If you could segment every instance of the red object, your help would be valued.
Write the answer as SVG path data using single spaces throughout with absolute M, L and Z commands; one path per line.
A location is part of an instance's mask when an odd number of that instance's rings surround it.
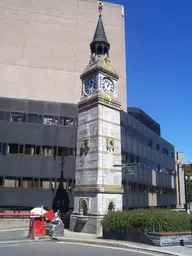
M 55 211 L 51 210 L 47 212 L 43 215 L 44 217 L 45 218 L 51 221 L 52 220 L 54 219 L 54 212 Z
M 47 235 L 46 234 L 46 225 L 45 218 L 49 220 L 53 220 L 54 218 L 54 212 L 55 211 L 51 210 L 47 212 L 42 216 L 38 215 L 39 214 L 25 213 L 0 213 L 0 216 L 9 217 L 28 217 L 30 218 L 29 233 L 29 237 L 33 238 L 43 236 Z
M 45 236 L 46 232 L 46 226 L 45 219 L 42 217 L 33 217 L 31 218 L 30 218 L 29 235 L 29 237 L 33 238 L 43 236 Z
M 25 213 L 0 213 L 0 216 L 9 217 L 40 217 L 40 215 L 39 214 Z M 48 219 L 51 220 L 54 218 L 54 212 L 55 211 L 51 210 L 47 212 L 43 215 L 43 217 Z
M 37 214 L 25 213 L 0 213 L 0 216 L 9 217 L 15 217 L 13 216 L 18 217 L 37 217 L 41 216 Z

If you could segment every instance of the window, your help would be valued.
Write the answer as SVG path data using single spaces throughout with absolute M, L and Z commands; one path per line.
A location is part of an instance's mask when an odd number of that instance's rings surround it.
M 77 126 L 77 118 L 64 117 L 60 117 L 60 121 L 59 124 L 63 126 Z
M 5 178 L 4 183 L 4 187 L 15 187 L 16 183 L 16 180 L 13 178 Z
M 152 147 L 153 143 L 153 141 L 152 140 L 148 140 L 148 146 L 151 147 Z
M 126 159 L 125 160 L 126 155 L 125 157 L 125 152 L 122 152 L 121 155 L 121 159 L 122 163 L 125 163 Z
M 4 180 L 2 176 L 0 176 L 0 186 L 1 188 L 4 184 Z
M 5 143 L 0 143 L 0 152 L 2 155 L 6 155 L 7 151 L 7 144 Z
M 140 158 L 136 156 L 135 162 L 138 163 L 140 162 Z
M 75 155 L 75 149 L 73 148 L 69 148 L 69 156 L 70 156 L 74 157 Z
M 53 146 L 45 146 L 27 145 L 23 145 L 11 143 L 7 145 L 6 143 L 0 143 L 0 153 L 4 155 L 9 154 L 18 154 L 35 155 L 48 156 L 56 158 L 57 156 L 68 157 L 76 157 L 76 148 L 61 147 Z
M 46 125 L 58 125 L 59 122 L 58 117 L 46 115 L 43 117 L 43 124 Z
M 130 161 L 128 162 L 133 163 L 135 162 L 135 156 L 134 155 L 130 155 Z
M 24 152 L 24 145 L 18 145 L 18 152 L 19 154 L 23 154 Z
M 18 122 L 16 123 L 26 122 L 26 114 L 24 113 L 20 113 L 12 112 L 11 114 L 10 112 L 10 117 L 9 121 L 12 122 Z
M 41 153 L 41 147 L 40 146 L 36 146 L 35 149 L 35 155 L 40 155 Z
M 40 183 L 39 179 L 33 179 L 33 187 L 36 188 L 40 187 Z
M 73 124 L 73 119 L 69 118 L 66 118 L 66 126 L 72 126 Z
M 23 178 L 23 183 L 22 181 L 23 186 L 21 187 L 26 188 L 33 188 L 33 179 L 31 178 Z
M 33 145 L 25 145 L 25 148 L 24 153 L 30 155 L 34 155 L 35 151 L 35 146 Z
M 17 178 L 16 181 L 16 187 L 22 187 L 22 178 Z
M 19 150 L 19 145 L 17 144 L 8 144 L 8 153 L 11 154 L 18 154 Z
M 40 186 L 44 189 L 50 189 L 51 188 L 50 181 L 49 179 L 41 179 L 40 182 Z
M 162 148 L 162 153 L 168 156 L 169 154 L 169 153 L 168 149 L 164 148 Z
M 65 118 L 64 117 L 60 117 L 60 122 L 59 123 L 61 126 L 65 126 Z
M 42 149 L 42 155 L 45 156 L 53 156 L 53 148 L 50 146 L 43 146 Z
M 58 156 L 67 156 L 70 154 L 68 152 L 68 148 L 66 147 L 58 147 Z
M 157 144 L 156 146 L 156 150 L 159 151 L 160 149 L 160 144 Z
M 27 122 L 32 123 L 41 123 L 41 121 L 42 117 L 36 114 L 28 114 Z
M 3 121 L 5 120 L 5 112 L 4 111 L 0 111 L 0 120 Z

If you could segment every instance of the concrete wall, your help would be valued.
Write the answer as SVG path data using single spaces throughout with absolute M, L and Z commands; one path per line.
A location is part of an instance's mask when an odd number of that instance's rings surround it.
M 24 0 L 0 0 L 0 81 L 1 85 L 0 92 L 0 96 L 18 98 L 76 103 L 80 100 L 81 89 L 80 74 L 82 73 L 89 61 L 90 53 L 89 45 L 93 37 L 98 18 L 97 1 L 91 0 Z M 120 100 L 122 104 L 122 108 L 126 111 L 126 85 L 125 50 L 124 25 L 124 18 L 122 14 L 122 6 L 108 3 L 104 5 L 103 20 L 108 39 L 111 45 L 110 58 L 120 76 L 119 86 L 120 90 Z
M 24 228 L 28 229 L 29 227 L 29 219 L 0 219 L 0 231 L 3 230 L 17 229 Z

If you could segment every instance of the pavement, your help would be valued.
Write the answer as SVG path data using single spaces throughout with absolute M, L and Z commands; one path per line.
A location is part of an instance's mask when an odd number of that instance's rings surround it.
M 72 232 L 66 229 L 64 237 L 59 237 L 53 240 L 46 238 L 42 240 L 32 240 L 26 239 L 29 230 L 23 229 L 18 230 L 8 230 L 0 231 L 0 246 L 6 246 L 6 244 L 11 244 L 16 246 L 16 244 L 20 244 L 24 247 L 24 244 L 29 244 L 29 242 L 40 242 L 37 244 L 42 244 L 42 242 L 46 243 L 52 241 L 54 242 L 49 244 L 55 244 L 59 248 L 63 246 L 63 248 L 68 248 L 68 246 L 72 244 L 76 246 L 82 246 L 86 247 L 103 248 L 116 250 L 127 251 L 133 254 L 127 254 L 135 256 L 146 254 L 151 255 L 167 255 L 184 256 L 188 256 L 192 255 L 192 246 L 176 246 L 162 247 L 158 247 L 137 243 L 126 241 L 120 241 L 103 239 L 95 235 L 91 234 Z M 75 256 L 77 254 L 73 253 L 71 255 Z M 90 254 L 94 256 L 94 252 Z M 47 243 L 46 246 L 47 248 Z M 15 250 L 14 253 L 15 255 Z M 7 254 L 2 254 L 5 255 Z

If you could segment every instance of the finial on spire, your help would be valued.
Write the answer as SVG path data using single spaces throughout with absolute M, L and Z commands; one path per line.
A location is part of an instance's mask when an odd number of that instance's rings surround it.
M 99 0 L 101 1 L 98 1 L 98 7 L 99 15 L 100 17 L 103 10 L 103 1 Z

